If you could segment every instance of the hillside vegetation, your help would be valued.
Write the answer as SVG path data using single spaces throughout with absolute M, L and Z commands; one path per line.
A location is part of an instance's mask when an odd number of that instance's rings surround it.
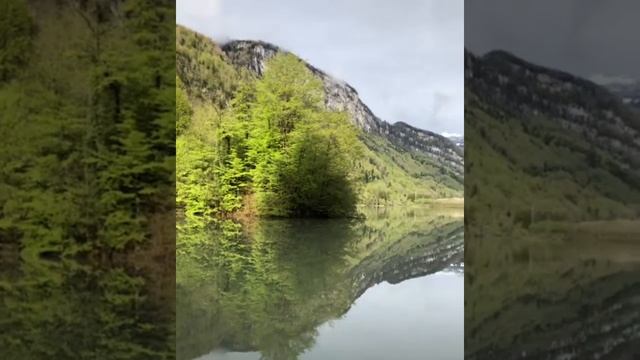
M 11 0 L 3 4 L 0 14 L 1 39 L 0 60 L 0 132 L 3 138 L 0 149 L 0 243 L 17 243 L 25 256 L 46 253 L 50 256 L 71 255 L 79 253 L 108 254 L 147 245 L 151 237 L 150 224 L 155 215 L 173 212 L 174 130 L 174 69 L 170 53 L 174 40 L 165 20 L 174 16 L 166 1 L 149 8 L 147 1 L 138 0 L 111 7 L 93 2 L 52 2 Z
M 264 71 L 257 73 L 233 64 L 221 48 L 211 40 L 179 25 L 176 30 L 178 135 L 177 144 L 177 199 L 184 215 L 197 223 L 209 217 L 258 215 L 263 216 L 347 216 L 355 214 L 356 205 L 403 205 L 424 203 L 436 198 L 461 197 L 462 179 L 427 155 L 409 152 L 379 135 L 364 132 L 353 122 L 349 112 L 327 109 L 323 84 L 317 74 L 291 53 L 279 52 L 267 61 Z

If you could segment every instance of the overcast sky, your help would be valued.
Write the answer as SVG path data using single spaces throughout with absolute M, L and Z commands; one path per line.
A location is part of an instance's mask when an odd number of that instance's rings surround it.
M 291 51 L 315 66 L 351 84 L 376 115 L 389 122 L 403 121 L 418 127 L 438 132 L 463 133 L 464 82 L 463 77 L 464 0 L 323 0 L 177 0 L 177 22 L 221 41 L 232 39 L 250 39 L 267 41 Z
M 504 49 L 533 62 L 571 72 L 586 77 L 592 78 L 597 75 L 601 78 L 609 77 L 640 78 L 640 0 L 546 0 L 524 1 L 502 0 L 467 0 L 465 11 L 465 45 L 474 52 L 481 53 L 494 49 Z

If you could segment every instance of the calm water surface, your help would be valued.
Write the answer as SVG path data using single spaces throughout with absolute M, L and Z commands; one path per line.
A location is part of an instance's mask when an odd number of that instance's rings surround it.
M 185 359 L 424 359 L 426 355 L 439 359 L 463 359 L 463 226 L 461 209 L 430 208 L 410 211 L 368 211 L 365 221 L 322 220 L 264 221 L 249 228 L 235 229 L 230 224 L 225 232 L 217 231 L 181 233 L 179 241 L 177 287 L 177 358 Z
M 465 358 L 470 360 L 511 359 L 576 359 L 631 360 L 640 358 L 640 241 L 640 220 L 612 220 L 577 222 L 563 221 L 540 223 L 527 229 L 500 227 L 497 223 L 485 222 L 483 227 L 472 225 L 466 235 L 465 292 L 466 298 L 465 317 Z
M 375 285 L 360 297 L 342 318 L 325 323 L 319 327 L 315 344 L 310 350 L 301 355 L 300 359 L 316 360 L 329 359 L 409 359 L 423 360 L 426 354 L 435 359 L 463 359 L 463 301 L 463 273 L 447 271 L 408 280 L 396 285 L 385 283 Z M 219 350 L 203 356 L 197 359 L 219 359 L 223 360 L 260 359 L 260 352 L 226 352 Z

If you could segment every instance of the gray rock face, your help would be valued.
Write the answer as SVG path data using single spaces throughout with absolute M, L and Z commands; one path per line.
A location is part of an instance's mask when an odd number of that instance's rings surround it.
M 305 62 L 306 66 L 323 82 L 325 93 L 325 103 L 328 109 L 339 111 L 347 111 L 355 124 L 366 133 L 382 136 L 401 149 L 427 156 L 445 165 L 461 177 L 463 173 L 463 155 L 462 150 L 446 137 L 424 130 L 416 128 L 401 122 L 391 124 L 378 118 L 359 97 L 358 92 L 350 85 Z M 279 52 L 285 51 L 272 44 L 256 41 L 239 40 L 226 43 L 222 47 L 230 61 L 237 66 L 246 68 L 259 76 L 263 74 L 267 60 Z
M 268 43 L 259 41 L 232 41 L 223 45 L 222 49 L 226 54 L 231 62 L 237 66 L 243 67 L 260 76 L 263 74 L 265 67 L 266 61 L 272 57 L 282 49 Z

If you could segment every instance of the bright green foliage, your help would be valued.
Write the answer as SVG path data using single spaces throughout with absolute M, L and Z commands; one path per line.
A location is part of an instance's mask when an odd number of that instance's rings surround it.
M 194 32 L 181 26 L 176 26 L 176 73 L 184 83 L 186 91 L 192 99 L 209 103 L 218 108 L 225 108 L 239 86 L 250 77 L 246 72 L 239 71 L 227 62 L 222 50 L 214 43 L 203 35 Z
M 177 151 L 176 172 L 176 205 L 183 210 L 183 215 L 189 220 L 192 225 L 205 225 L 208 218 L 212 216 L 217 204 L 218 180 L 215 175 L 217 160 L 216 143 L 215 139 L 216 133 L 215 120 L 218 116 L 216 110 L 208 106 L 203 106 L 195 109 L 189 127 L 182 132 L 176 140 Z
M 240 157 L 238 155 L 235 148 L 229 156 L 228 155 L 227 165 L 224 169 L 220 171 L 220 191 L 222 195 L 221 203 L 220 207 L 223 212 L 232 212 L 237 210 L 241 207 L 242 197 L 248 186 L 249 174 L 245 161 Z
M 462 197 L 462 179 L 441 171 L 442 165 L 425 155 L 400 149 L 382 136 L 358 132 L 346 115 L 325 110 L 323 83 L 293 54 L 280 53 L 270 59 L 260 79 L 241 68 L 236 68 L 221 49 L 210 39 L 178 25 L 176 42 L 177 72 L 184 87 L 177 90 L 178 114 L 178 204 L 192 223 L 203 224 L 201 215 L 227 217 L 240 210 L 265 216 L 347 216 L 353 213 L 355 204 L 374 206 L 401 206 L 427 203 L 435 198 Z M 185 93 L 190 105 L 183 101 Z
M 213 180 L 213 172 L 211 166 L 215 160 L 213 152 L 204 144 L 192 139 L 182 138 L 177 138 L 177 162 L 176 166 L 177 186 L 177 192 L 176 203 L 184 209 L 187 217 L 197 217 L 206 216 L 211 214 L 210 204 L 214 190 L 211 183 Z
M 185 129 L 187 129 L 191 121 L 191 117 L 193 116 L 193 110 L 190 104 L 184 88 L 184 85 L 180 79 L 176 76 L 176 134 L 179 135 L 183 133 Z
M 223 60 L 223 53 L 213 42 L 200 35 L 178 26 L 176 30 L 176 70 L 178 77 L 176 91 L 177 134 L 176 147 L 177 158 L 176 165 L 176 204 L 181 210 L 180 214 L 191 226 L 198 227 L 205 226 L 216 214 L 237 209 L 240 203 L 233 184 L 228 181 L 234 176 L 223 176 L 224 168 L 218 149 L 222 131 L 220 126 L 224 115 L 223 111 L 230 101 L 233 94 L 240 85 L 241 74 Z
M 247 187 L 246 180 L 251 182 L 251 191 L 256 194 L 257 206 L 259 214 L 277 216 L 345 216 L 353 213 L 356 202 L 356 196 L 350 173 L 351 163 L 358 149 L 356 134 L 345 114 L 326 111 L 323 104 L 323 91 L 321 82 L 313 76 L 303 63 L 292 55 L 280 54 L 269 61 L 263 77 L 255 83 L 255 91 L 249 87 L 242 88 L 232 106 L 228 125 L 223 133 L 222 150 L 225 157 L 226 170 L 232 173 L 235 181 L 230 189 L 233 193 L 231 200 L 237 200 L 237 193 Z M 249 177 L 239 168 L 244 160 Z
M 199 35 L 187 33 L 178 27 L 178 57 L 187 55 L 196 57 L 179 60 L 184 66 L 185 73 L 181 78 L 185 83 L 190 102 L 186 103 L 184 93 L 179 85 L 177 92 L 178 112 L 177 171 L 177 202 L 190 226 L 204 226 L 209 218 L 237 212 L 245 205 L 254 207 L 258 214 L 264 216 L 349 216 L 355 211 L 356 190 L 351 172 L 353 162 L 359 149 L 356 133 L 345 114 L 326 111 L 324 107 L 324 94 L 321 82 L 313 76 L 301 61 L 291 55 L 278 55 L 269 61 L 262 79 L 241 81 L 242 76 L 237 72 L 226 78 L 235 79 L 236 83 L 222 86 L 236 89 L 234 98 L 212 103 L 194 89 L 202 77 L 220 76 L 222 69 L 230 71 L 213 44 L 205 41 Z M 213 58 L 203 58 L 203 54 L 194 54 L 188 47 L 189 43 L 198 49 L 218 54 Z M 191 71 L 202 72 L 196 77 Z M 255 201 L 244 201 L 249 196 Z
M 332 215 L 345 216 L 353 213 L 357 199 L 354 181 L 350 176 L 354 161 L 357 157 L 356 138 L 355 130 L 349 124 L 347 116 L 343 113 L 324 113 L 320 121 L 308 121 L 298 125 L 291 135 L 291 145 L 286 157 L 285 166 L 278 179 L 283 186 L 282 197 L 290 213 L 297 215 Z

